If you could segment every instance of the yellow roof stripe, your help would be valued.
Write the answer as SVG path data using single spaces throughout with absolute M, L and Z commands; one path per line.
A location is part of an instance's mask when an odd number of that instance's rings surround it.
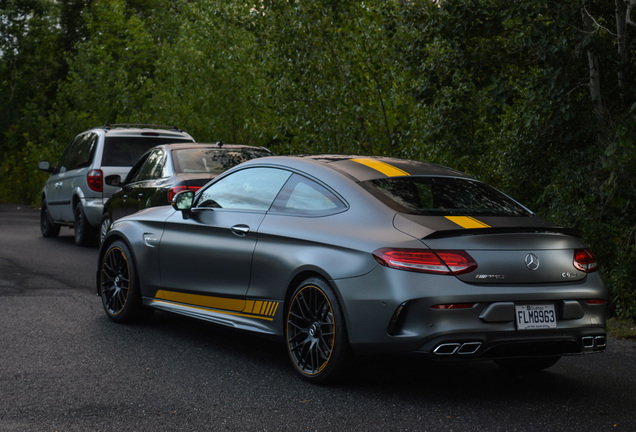
M 490 228 L 490 226 L 472 217 L 466 216 L 444 216 L 449 220 L 462 227 L 467 229 L 484 228 Z
M 362 164 L 378 171 L 390 177 L 397 176 L 408 176 L 408 173 L 392 165 L 383 162 L 368 158 L 358 158 L 350 160 Z

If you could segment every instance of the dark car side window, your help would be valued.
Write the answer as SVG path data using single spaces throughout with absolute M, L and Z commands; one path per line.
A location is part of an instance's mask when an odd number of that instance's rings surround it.
M 198 200 L 197 207 L 267 211 L 285 183 L 291 177 L 291 172 L 282 169 L 259 167 L 242 169 L 222 178 L 203 191 Z
M 163 177 L 166 156 L 164 151 L 157 149 L 151 152 L 146 159 L 145 163 L 140 168 L 136 175 L 132 178 L 132 182 L 144 181 L 158 179 Z
M 75 138 L 64 151 L 58 162 L 57 167 L 59 172 L 64 172 L 89 166 L 94 155 L 97 139 L 97 135 L 93 134 L 82 134 Z
M 312 180 L 298 174 L 294 174 L 287 183 L 272 206 L 271 211 L 291 214 L 295 215 L 320 216 L 337 213 L 346 209 L 346 204 L 333 193 L 323 186 Z

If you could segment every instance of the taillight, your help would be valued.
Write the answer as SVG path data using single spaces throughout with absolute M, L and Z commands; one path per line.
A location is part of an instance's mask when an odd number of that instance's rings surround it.
M 439 250 L 401 249 L 382 248 L 377 250 L 373 253 L 374 258 L 382 265 L 388 267 L 403 270 L 444 275 L 457 275 L 474 271 L 478 265 L 466 251 L 458 250 Z
M 182 185 L 178 186 L 175 186 L 169 189 L 168 192 L 168 199 L 171 203 L 174 197 L 177 193 L 187 190 L 191 190 L 195 192 L 201 188 L 200 186 L 193 186 Z
M 96 192 L 103 192 L 103 172 L 98 169 L 92 169 L 87 174 L 87 181 L 88 187 L 92 190 Z
M 584 249 L 574 249 L 574 255 L 573 264 L 575 268 L 581 271 L 586 273 L 590 273 L 598 270 L 598 263 L 592 252 L 587 248 Z

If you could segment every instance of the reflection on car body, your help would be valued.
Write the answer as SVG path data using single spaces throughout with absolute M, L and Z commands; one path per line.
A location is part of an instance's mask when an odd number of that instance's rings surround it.
M 299 157 L 269 157 L 245 162 L 224 173 L 196 193 L 187 190 L 176 195 L 172 205 L 148 209 L 115 222 L 100 251 L 96 285 L 106 312 L 113 321 L 124 322 L 145 316 L 150 310 L 159 309 L 283 339 L 295 370 L 308 381 L 323 382 L 338 379 L 346 369 L 352 355 L 371 353 L 420 353 L 438 360 L 493 360 L 506 369 L 539 370 L 553 365 L 561 356 L 599 352 L 606 348 L 605 313 L 607 294 L 594 256 L 575 231 L 551 224 L 502 193 L 458 171 L 428 163 L 390 158 L 322 155 Z

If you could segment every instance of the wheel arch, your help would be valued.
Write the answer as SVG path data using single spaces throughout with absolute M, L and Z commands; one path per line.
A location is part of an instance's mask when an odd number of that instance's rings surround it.
M 114 243 L 118 241 L 122 241 L 127 247 L 131 255 L 132 260 L 136 270 L 136 276 L 139 280 L 137 261 L 134 251 L 130 243 L 125 236 L 117 232 L 112 232 L 104 239 L 104 243 L 100 247 L 98 255 L 97 267 L 96 274 L 96 291 L 99 296 L 100 294 L 100 281 L 101 269 L 102 261 L 108 248 Z
M 285 294 L 283 311 L 284 313 L 281 322 L 281 327 L 283 338 L 285 333 L 286 317 L 293 294 L 298 285 L 304 281 L 313 277 L 321 279 L 333 290 L 337 298 L 338 304 L 342 312 L 345 325 L 345 332 L 347 339 L 347 344 L 349 339 L 348 334 L 348 314 L 340 292 L 337 286 L 333 282 L 331 278 L 318 269 L 313 268 L 302 270 L 293 276 L 288 285 Z

